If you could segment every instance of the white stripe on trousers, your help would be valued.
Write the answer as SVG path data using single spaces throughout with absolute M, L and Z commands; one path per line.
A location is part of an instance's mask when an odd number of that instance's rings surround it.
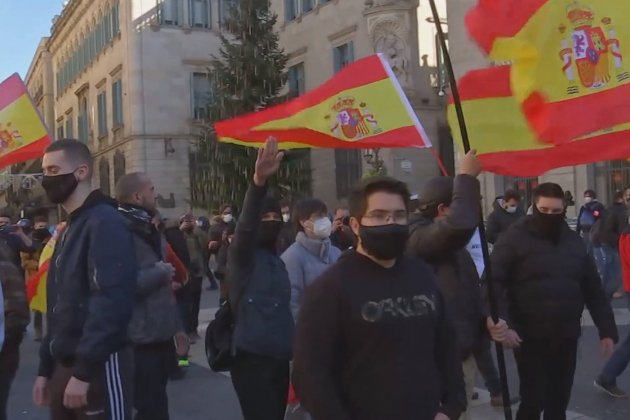
M 106 377 L 108 392 L 108 396 L 110 407 L 110 420 L 125 420 L 124 415 L 124 396 L 121 384 L 119 364 L 118 363 L 118 353 L 111 354 L 109 359 L 106 363 Z

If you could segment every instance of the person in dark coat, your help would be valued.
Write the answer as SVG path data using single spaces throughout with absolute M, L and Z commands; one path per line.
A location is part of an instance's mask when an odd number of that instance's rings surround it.
M 586 190 L 584 193 L 584 204 L 579 210 L 576 229 L 578 233 L 582 235 L 587 246 L 588 253 L 591 253 L 592 245 L 591 231 L 598 221 L 604 217 L 605 211 L 605 206 L 597 200 L 597 196 L 594 190 Z
M 521 420 L 539 419 L 543 411 L 545 419 L 563 420 L 569 402 L 575 370 L 578 342 L 581 332 L 581 322 L 584 306 L 588 309 L 599 332 L 602 353 L 606 357 L 610 356 L 618 336 L 613 314 L 602 289 L 594 261 L 588 254 L 584 243 L 578 234 L 570 229 L 565 220 L 564 192 L 558 184 L 544 183 L 537 187 L 534 193 L 534 214 L 518 221 L 503 234 L 495 245 L 491 258 L 496 300 L 503 318 L 510 327 L 503 344 L 516 349 L 515 353 L 520 381 L 521 404 L 516 419 Z
M 228 265 L 229 303 L 236 319 L 233 342 L 236 359 L 230 370 L 232 382 L 240 403 L 244 420 L 284 420 L 289 386 L 289 362 L 292 357 L 294 322 L 290 307 L 291 288 L 288 273 L 277 253 L 277 241 L 283 224 L 279 201 L 267 195 L 267 180 L 278 171 L 284 153 L 278 151 L 277 142 L 271 138 L 258 153 L 253 181 L 246 194 L 241 216 L 236 226 L 235 234 L 229 248 Z
M 521 199 L 520 195 L 515 190 L 507 190 L 502 197 L 498 197 L 493 204 L 493 212 L 488 216 L 487 231 L 487 238 L 488 242 L 494 244 L 498 239 L 499 235 L 508 229 L 513 223 L 517 221 L 525 215 L 525 212 L 520 205 Z
M 454 322 L 458 340 L 460 356 L 463 366 L 467 396 L 470 401 L 474 392 L 475 366 L 473 352 L 478 346 L 485 332 L 485 327 L 494 325 L 486 315 L 482 298 L 480 279 L 475 265 L 466 247 L 479 225 L 481 208 L 480 203 L 480 185 L 476 177 L 480 174 L 481 166 L 474 152 L 470 152 L 461 161 L 460 175 L 454 178 L 446 177 L 439 177 L 429 180 L 420 195 L 419 206 L 422 218 L 410 226 L 411 233 L 408 244 L 408 252 L 423 259 L 431 265 L 436 274 L 439 289 L 444 296 L 447 311 Z M 496 399 L 503 399 L 499 394 Z

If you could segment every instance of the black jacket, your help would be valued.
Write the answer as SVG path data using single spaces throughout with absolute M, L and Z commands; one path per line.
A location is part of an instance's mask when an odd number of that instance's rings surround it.
M 438 285 L 446 303 L 446 308 L 456 328 L 462 359 L 468 358 L 482 336 L 485 326 L 485 315 L 479 278 L 475 264 L 465 247 L 471 239 L 477 228 L 480 220 L 480 185 L 476 179 L 467 175 L 459 175 L 454 179 L 453 198 L 448 216 L 444 219 L 438 220 L 422 218 L 411 225 L 408 252 L 413 255 L 421 257 L 433 267 L 437 277 Z
M 576 229 L 578 233 L 589 233 L 591 229 L 599 219 L 603 217 L 605 213 L 605 208 L 603 204 L 596 200 L 590 202 L 585 204 L 580 208 L 577 220 L 577 224 Z M 595 219 L 595 223 L 591 224 L 584 224 L 582 220 L 583 216 L 586 212 L 590 213 L 593 217 Z
M 251 185 L 246 194 L 240 219 L 237 224 L 235 234 L 228 250 L 228 266 L 229 300 L 236 317 L 234 340 L 235 349 L 258 355 L 266 356 L 280 360 L 290 360 L 292 356 L 292 345 L 294 333 L 294 322 L 290 307 L 291 288 L 288 273 L 282 260 L 275 254 L 265 249 L 258 247 L 257 238 L 262 215 L 263 202 L 268 188 Z M 241 296 L 239 302 L 234 302 Z
M 624 230 L 628 225 L 628 216 L 627 207 L 622 203 L 615 203 L 607 209 L 604 216 L 593 228 L 592 237 L 595 245 L 604 244 L 616 249 L 619 247 L 619 240 Z
M 128 344 L 127 328 L 132 315 L 138 270 L 129 222 L 117 212 L 117 202 L 95 190 L 80 208 L 69 215 L 68 224 L 56 248 L 49 267 L 47 280 L 48 332 L 41 346 L 39 376 L 51 377 L 55 363 L 73 367 L 73 376 L 80 380 L 88 382 L 102 369 L 108 357 Z
M 532 216 L 528 216 L 515 224 L 503 234 L 494 247 L 491 259 L 495 292 L 502 316 L 519 334 L 523 340 L 532 339 L 577 339 L 581 333 L 581 319 L 585 304 L 586 305 L 602 338 L 607 337 L 617 340 L 617 331 L 612 311 L 605 297 L 594 261 L 587 253 L 586 247 L 580 236 L 565 224 L 559 240 L 557 244 L 543 237 L 535 227 Z
M 518 207 L 515 213 L 508 213 L 506 209 L 502 207 L 503 201 L 503 197 L 498 197 L 493 204 L 493 212 L 488 216 L 487 229 L 486 233 L 488 242 L 494 244 L 498 239 L 500 234 L 506 231 L 510 226 L 521 218 L 525 216 L 525 212 L 522 208 Z
M 167 241 L 171 246 L 176 255 L 189 271 L 191 262 L 191 261 L 184 233 L 180 230 L 178 225 L 174 225 L 166 228 L 164 233 Z

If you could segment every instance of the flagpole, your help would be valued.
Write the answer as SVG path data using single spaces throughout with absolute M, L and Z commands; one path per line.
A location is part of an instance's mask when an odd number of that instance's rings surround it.
M 437 32 L 441 50 L 444 57 L 444 61 L 448 74 L 458 122 L 465 152 L 468 153 L 471 149 L 469 138 L 454 71 L 440 19 L 434 0 L 429 0 L 431 9 Z M 488 244 L 486 236 L 484 220 L 482 213 L 478 231 L 480 238 L 485 269 L 485 280 L 489 302 L 491 317 L 496 324 L 499 319 L 498 309 L 494 291 Z M 504 350 L 502 344 L 497 342 L 496 347 L 497 358 L 502 390 L 505 420 L 513 420 L 511 407 Z

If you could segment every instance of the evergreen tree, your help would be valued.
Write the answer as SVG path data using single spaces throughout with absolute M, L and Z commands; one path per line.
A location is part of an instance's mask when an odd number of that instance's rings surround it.
M 287 79 L 285 70 L 287 58 L 279 47 L 278 36 L 274 31 L 277 16 L 270 11 L 268 0 L 241 0 L 230 11 L 224 26 L 229 34 L 221 36 L 222 45 L 218 57 L 213 57 L 210 69 L 210 75 L 213 86 L 213 97 L 208 110 L 208 119 L 195 151 L 191 156 L 191 189 L 192 205 L 216 211 L 222 203 L 240 204 L 250 183 L 256 154 L 256 149 L 218 142 L 211 123 L 261 109 L 287 99 L 279 94 Z M 310 193 L 310 155 L 307 150 L 291 152 L 271 186 L 286 199 L 297 195 Z

